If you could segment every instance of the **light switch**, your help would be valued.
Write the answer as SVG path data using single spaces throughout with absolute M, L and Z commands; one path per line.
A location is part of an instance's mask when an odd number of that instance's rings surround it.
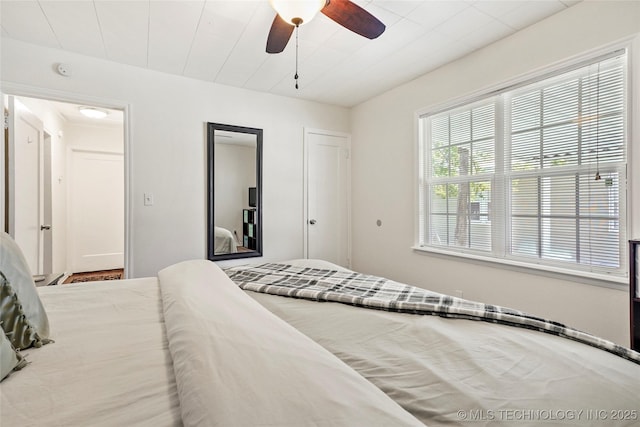
M 144 193 L 144 205 L 147 206 L 152 206 L 154 203 L 153 194 L 151 193 Z

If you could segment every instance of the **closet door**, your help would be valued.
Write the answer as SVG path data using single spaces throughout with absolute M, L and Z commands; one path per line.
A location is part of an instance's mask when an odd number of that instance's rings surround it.
M 350 135 L 328 131 L 305 129 L 305 136 L 305 233 L 305 257 L 309 258 L 326 260 L 342 266 L 349 267 L 350 260 Z

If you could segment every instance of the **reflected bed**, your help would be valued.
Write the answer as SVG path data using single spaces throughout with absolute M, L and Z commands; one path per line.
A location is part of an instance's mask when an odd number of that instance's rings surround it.
M 214 247 L 215 247 L 214 252 L 217 255 L 222 254 L 237 253 L 237 244 L 232 232 L 226 229 L 221 227 L 215 226 L 214 229 L 215 242 Z

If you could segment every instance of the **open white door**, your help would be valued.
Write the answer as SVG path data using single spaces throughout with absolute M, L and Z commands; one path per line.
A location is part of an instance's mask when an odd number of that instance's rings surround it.
M 305 188 L 306 194 L 305 233 L 305 257 L 326 260 L 345 267 L 350 267 L 350 161 L 349 157 L 350 147 L 350 135 L 320 130 L 305 129 Z
M 41 228 L 43 216 L 43 194 L 42 190 L 43 182 L 43 123 L 12 96 L 8 96 L 8 154 L 9 176 L 13 176 L 13 181 L 8 181 L 7 190 L 9 195 L 8 206 L 9 216 L 8 221 L 9 231 L 24 254 L 32 274 L 43 274 L 43 236 L 45 232 L 51 232 L 45 227 Z

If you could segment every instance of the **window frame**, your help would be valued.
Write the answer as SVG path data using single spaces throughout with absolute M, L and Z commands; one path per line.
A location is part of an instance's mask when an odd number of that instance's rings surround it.
M 633 95 L 634 82 L 640 82 L 640 75 L 635 71 L 640 49 L 639 42 L 632 44 L 628 41 L 610 46 L 527 74 L 432 107 L 416 111 L 414 117 L 418 162 L 417 166 L 415 242 L 412 248 L 415 252 L 422 252 L 470 262 L 477 262 L 512 270 L 619 289 L 628 283 L 628 262 L 626 254 L 626 241 L 633 236 L 633 224 L 632 209 L 635 202 L 630 167 L 640 156 L 632 152 L 634 123 L 633 118 L 634 105 L 639 103 Z M 505 95 L 526 86 L 541 82 L 617 56 L 625 54 L 624 75 L 624 128 L 625 152 L 624 166 L 618 167 L 600 166 L 601 171 L 612 169 L 619 170 L 625 182 L 620 188 L 620 204 L 619 208 L 621 236 L 618 241 L 620 253 L 619 275 L 607 272 L 581 270 L 578 262 L 571 268 L 545 260 L 524 261 L 519 257 L 513 257 L 507 249 L 510 242 L 511 202 L 508 198 L 511 192 L 506 189 L 513 172 L 507 173 L 505 157 L 511 155 L 505 151 L 505 127 Z M 426 136 L 424 118 L 460 108 L 488 102 L 492 98 L 496 99 L 495 120 L 495 166 L 491 183 L 491 199 L 492 209 L 501 212 L 503 221 L 500 227 L 492 227 L 492 250 L 488 255 L 468 248 L 429 245 L 425 238 L 428 228 L 430 209 L 428 190 L 427 173 L 431 174 L 431 166 L 425 156 L 425 151 L 431 148 Z M 578 174 L 582 167 L 577 165 L 574 172 Z M 496 251 L 502 255 L 496 256 Z

